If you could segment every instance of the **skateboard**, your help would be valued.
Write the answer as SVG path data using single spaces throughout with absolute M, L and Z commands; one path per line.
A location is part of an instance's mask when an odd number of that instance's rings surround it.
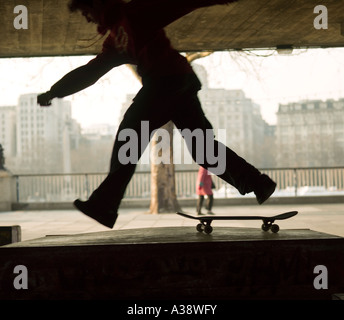
M 291 211 L 269 217 L 263 216 L 220 216 L 212 215 L 196 216 L 181 212 L 177 212 L 177 214 L 190 219 L 199 220 L 200 223 L 196 226 L 197 232 L 204 232 L 208 234 L 212 233 L 213 229 L 211 225 L 213 220 L 262 220 L 263 222 L 261 229 L 266 232 L 270 230 L 274 233 L 278 233 L 280 229 L 278 225 L 274 224 L 275 220 L 283 220 L 288 219 L 298 214 L 298 211 Z

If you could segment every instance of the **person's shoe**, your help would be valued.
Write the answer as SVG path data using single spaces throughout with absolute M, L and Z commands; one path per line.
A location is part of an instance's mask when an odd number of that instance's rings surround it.
M 207 215 L 215 215 L 212 211 L 208 210 L 210 211 L 207 211 Z
M 88 201 L 82 201 L 78 199 L 73 203 L 76 208 L 83 213 L 89 217 L 95 220 L 105 226 L 112 229 L 117 219 L 118 215 L 114 210 L 108 210 L 110 209 L 105 210 L 101 208 L 101 206 L 98 207 Z
M 261 204 L 265 202 L 274 192 L 276 188 L 276 184 L 271 178 L 264 174 L 262 174 L 259 178 L 254 191 L 257 200 L 259 204 Z

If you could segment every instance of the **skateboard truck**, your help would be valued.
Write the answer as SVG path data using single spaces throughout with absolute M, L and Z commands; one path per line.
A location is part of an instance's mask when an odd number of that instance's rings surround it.
M 202 232 L 204 231 L 207 235 L 208 234 L 212 233 L 213 229 L 212 225 L 211 227 L 211 223 L 212 221 L 211 220 L 207 220 L 207 221 L 200 220 L 200 222 L 196 227 L 197 231 L 201 233 Z
M 278 225 L 273 223 L 276 220 L 270 219 L 263 219 L 263 223 L 261 227 L 262 230 L 266 232 L 270 230 L 274 233 L 278 233 L 278 232 L 280 229 Z

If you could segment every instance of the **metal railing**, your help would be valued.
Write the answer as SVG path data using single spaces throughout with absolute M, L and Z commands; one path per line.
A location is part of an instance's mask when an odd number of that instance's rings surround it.
M 96 188 L 107 175 L 104 173 L 76 173 L 74 174 L 37 174 L 15 175 L 17 192 L 17 202 L 60 202 L 71 201 L 77 198 L 87 199 L 92 191 Z M 344 167 L 330 167 L 328 168 L 288 168 L 262 169 L 261 171 L 269 175 L 278 184 L 274 196 L 294 196 L 315 195 L 344 194 Z M 136 198 L 146 199 L 150 198 L 150 172 L 136 172 L 129 184 L 126 191 L 125 198 Z M 176 193 L 178 198 L 195 198 L 197 171 L 176 171 L 175 177 L 176 185 Z M 216 176 L 213 176 L 213 180 L 216 186 L 214 193 L 217 198 L 239 197 L 237 190 Z

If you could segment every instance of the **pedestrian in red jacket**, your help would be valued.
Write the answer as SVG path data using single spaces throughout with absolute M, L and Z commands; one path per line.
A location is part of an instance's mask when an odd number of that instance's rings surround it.
M 138 135 L 138 141 L 141 141 L 142 121 L 149 122 L 149 135 L 172 119 L 178 130 L 186 129 L 203 133 L 213 128 L 205 116 L 197 96 L 201 84 L 187 60 L 172 47 L 163 29 L 167 25 L 186 14 L 198 8 L 219 4 L 227 4 L 236 0 L 83 0 L 72 0 L 69 5 L 71 12 L 78 11 L 90 22 L 96 23 L 100 34 L 110 33 L 104 42 L 102 52 L 88 63 L 68 73 L 45 93 L 38 95 L 37 102 L 42 106 L 49 106 L 53 98 L 61 98 L 78 92 L 92 85 L 101 77 L 113 68 L 123 64 L 132 64 L 137 66 L 138 72 L 142 78 L 142 87 L 124 116 L 118 130 L 113 149 L 109 174 L 87 201 L 75 200 L 74 205 L 83 213 L 111 229 L 114 225 L 118 215 L 118 209 L 128 184 L 135 170 L 138 161 L 149 141 L 137 145 L 137 161 L 122 162 L 120 155 L 121 148 L 127 142 L 120 138 L 121 131 L 130 129 Z M 224 155 L 220 160 L 226 169 L 217 175 L 238 189 L 241 194 L 254 192 L 260 205 L 274 192 L 276 184 L 267 176 L 261 173 L 231 150 L 211 137 L 213 144 L 213 150 L 225 150 Z M 201 155 L 209 153 L 208 145 L 197 146 L 194 141 L 185 139 L 194 160 L 202 159 Z M 204 157 L 204 161 L 198 161 L 200 165 L 214 173 L 214 165 Z
M 207 201 L 205 207 L 207 211 L 207 214 L 213 214 L 212 209 L 214 201 L 213 192 L 212 190 L 213 186 L 213 182 L 211 177 L 211 173 L 204 168 L 200 166 L 198 173 L 198 175 L 196 183 L 196 194 L 198 195 L 197 208 L 197 213 L 198 215 L 202 215 L 202 208 L 204 200 L 204 197 L 207 196 Z

